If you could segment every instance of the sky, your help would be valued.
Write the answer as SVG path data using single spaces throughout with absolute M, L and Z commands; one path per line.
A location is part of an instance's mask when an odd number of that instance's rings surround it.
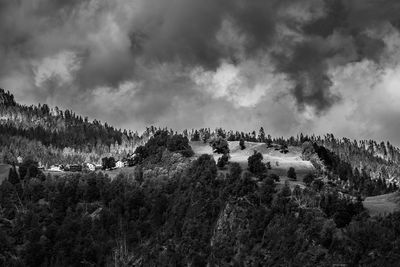
M 12 92 L 20 103 L 29 104 L 45 103 L 65 109 L 71 109 L 81 115 L 107 122 L 117 127 L 140 131 L 149 125 L 164 126 L 179 130 L 187 128 L 216 127 L 245 131 L 258 130 L 262 125 L 266 132 L 274 136 L 287 136 L 299 133 L 318 134 L 332 133 L 338 136 L 361 139 L 388 140 L 400 146 L 400 2 L 395 0 L 161 0 L 0 0 L 0 87 Z

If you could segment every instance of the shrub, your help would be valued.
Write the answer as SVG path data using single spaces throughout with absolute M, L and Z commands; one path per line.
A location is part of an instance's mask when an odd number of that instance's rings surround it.
M 242 173 L 242 169 L 239 163 L 235 162 L 234 162 L 230 164 L 230 175 L 232 179 L 238 179 L 240 178 Z
M 312 182 L 313 182 L 315 178 L 313 174 L 312 173 L 308 173 L 303 179 L 304 183 L 308 186 L 310 186 Z
M 242 151 L 243 150 L 246 148 L 245 144 L 244 139 L 240 139 L 239 144 L 239 145 Z
M 265 165 L 262 161 L 263 157 L 261 153 L 255 151 L 253 155 L 248 158 L 248 170 L 260 178 L 266 173 L 267 169 Z
M 297 178 L 296 172 L 294 168 L 292 167 L 290 167 L 287 173 L 287 176 L 291 179 L 296 180 Z
M 225 167 L 229 160 L 229 156 L 226 154 L 225 154 L 221 156 L 218 160 L 217 164 L 218 168 L 223 169 Z
M 271 173 L 270 175 L 269 173 L 269 178 L 276 182 L 279 182 L 280 181 L 280 177 L 276 174 L 275 173 Z
M 229 148 L 228 142 L 223 138 L 219 136 L 219 137 L 214 138 L 210 141 L 210 145 L 213 149 L 214 154 L 215 153 L 222 154 L 229 154 L 230 151 Z
M 172 134 L 165 130 L 158 130 L 148 141 L 144 146 L 140 146 L 136 148 L 135 153 L 134 164 L 140 164 L 146 159 L 150 158 L 156 162 L 161 159 L 161 156 L 164 150 L 167 149 L 171 152 L 177 152 L 181 154 L 185 157 L 191 157 L 194 153 L 191 147 L 190 147 L 188 138 L 183 136 L 184 135 Z

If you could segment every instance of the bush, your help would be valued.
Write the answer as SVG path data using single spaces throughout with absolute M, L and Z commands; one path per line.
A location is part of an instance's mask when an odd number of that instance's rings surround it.
M 312 182 L 313 182 L 315 178 L 313 174 L 311 173 L 309 173 L 304 177 L 303 182 L 308 186 L 310 186 Z
M 244 139 L 240 139 L 239 144 L 239 145 L 242 151 L 243 150 L 246 148 L 245 144 Z
M 264 163 L 262 162 L 263 158 L 262 154 L 255 151 L 253 155 L 248 158 L 248 170 L 252 173 L 256 175 L 257 177 L 262 178 L 262 175 L 263 177 L 267 170 L 267 169 Z
M 271 173 L 270 175 L 269 173 L 269 178 L 276 182 L 279 182 L 280 181 L 280 177 L 276 174 L 275 173 Z
M 35 161 L 31 159 L 28 158 L 24 160 L 19 169 L 19 175 L 20 179 L 31 178 L 33 178 L 38 177 L 38 176 L 41 172 L 38 167 L 38 163 Z
M 229 148 L 228 142 L 223 138 L 219 136 L 220 137 L 214 138 L 210 141 L 210 145 L 213 149 L 214 154 L 215 153 L 222 154 L 229 154 L 230 151 Z
M 116 162 L 114 158 L 112 157 L 104 157 L 106 158 L 102 158 L 102 169 L 104 170 L 111 169 L 115 168 L 116 164 Z
M 189 172 L 191 175 L 193 179 L 197 179 L 197 180 L 205 182 L 209 182 L 216 179 L 217 173 L 217 167 L 215 161 L 213 157 L 207 154 L 202 154 L 198 159 L 193 162 L 190 168 Z
M 134 165 L 142 163 L 145 160 L 149 158 L 156 162 L 160 159 L 163 152 L 166 149 L 171 152 L 176 152 L 181 154 L 185 157 L 191 157 L 194 153 L 191 147 L 190 147 L 188 138 L 183 136 L 184 135 L 172 134 L 165 130 L 158 130 L 148 141 L 144 146 L 140 146 L 136 148 L 135 152 Z
M 242 169 L 239 163 L 235 162 L 234 162 L 230 164 L 230 175 L 232 179 L 238 179 L 240 178 L 242 173 Z
M 221 156 L 218 160 L 217 164 L 218 168 L 223 169 L 225 167 L 229 160 L 229 156 L 226 154 L 225 154 Z
M 182 155 L 186 157 L 190 157 L 193 156 L 194 153 L 192 149 L 189 144 L 189 140 L 185 137 L 179 134 L 180 135 L 173 135 L 168 137 L 167 140 L 167 149 L 171 152 L 178 152 L 182 154 Z
M 295 180 L 297 179 L 297 177 L 295 169 L 292 167 L 290 167 L 287 173 L 288 178 Z

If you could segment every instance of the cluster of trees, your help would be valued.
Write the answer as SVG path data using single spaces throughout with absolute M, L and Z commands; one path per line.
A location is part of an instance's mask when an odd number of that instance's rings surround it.
M 306 265 L 329 266 L 333 264 L 362 265 L 392 265 L 400 260 L 398 249 L 400 225 L 400 212 L 383 218 L 371 219 L 364 211 L 360 202 L 341 197 L 336 188 L 325 185 L 319 188 L 308 187 L 304 190 L 297 187 L 292 191 L 287 184 L 279 187 L 271 177 L 267 176 L 256 182 L 249 172 L 242 170 L 238 163 L 230 163 L 225 179 L 218 179 L 218 166 L 211 155 L 202 155 L 188 166 L 187 171 L 173 179 L 159 180 L 154 184 L 142 179 L 130 179 L 123 174 L 112 180 L 101 173 L 77 174 L 64 177 L 42 177 L 30 169 L 33 163 L 26 162 L 25 175 L 25 179 L 15 180 L 15 172 L 0 187 L 1 214 L 0 219 L 0 265 L 9 266 L 103 266 L 107 265 L 170 266 L 242 265 L 255 266 Z M 256 153 L 251 161 L 260 162 Z
M 161 158 L 164 151 L 167 150 L 171 152 L 179 153 L 186 157 L 191 157 L 194 153 L 189 143 L 188 138 L 183 136 L 179 134 L 174 134 L 173 132 L 163 129 L 165 130 L 157 130 L 152 137 L 148 140 L 146 144 L 136 148 L 135 153 L 134 164 L 140 164 L 146 161 L 152 163 L 159 162 Z
M 111 154 L 115 157 L 121 153 L 132 153 L 132 149 L 139 144 L 143 144 L 158 131 L 169 132 L 171 136 L 179 136 L 170 130 L 148 127 L 142 135 L 125 130 L 120 130 L 96 120 L 91 121 L 68 110 L 63 111 L 56 107 L 51 109 L 48 105 L 26 106 L 16 103 L 12 94 L 0 88 L 0 115 L 2 119 L 0 123 L 0 140 L 13 140 L 1 142 L 0 146 L 3 162 L 14 163 L 18 155 L 27 156 L 32 149 L 25 149 L 27 142 L 29 147 L 36 146 L 42 146 L 40 155 L 36 155 L 38 161 L 48 165 L 56 163 L 61 164 L 82 163 L 82 161 L 99 161 L 105 155 Z M 269 146 L 278 145 L 283 153 L 287 152 L 287 146 L 300 146 L 305 142 L 315 143 L 330 150 L 340 158 L 343 166 L 347 164 L 353 167 L 350 173 L 348 166 L 341 167 L 340 176 L 352 181 L 351 173 L 355 176 L 359 172 L 362 181 L 364 176 L 370 177 L 372 182 L 376 180 L 379 188 L 371 193 L 372 186 L 366 185 L 360 187 L 369 187 L 368 194 L 375 194 L 385 191 L 385 183 L 389 191 L 394 190 L 393 185 L 399 182 L 397 177 L 400 177 L 400 150 L 388 142 L 377 143 L 371 140 L 352 141 L 346 138 L 338 139 L 330 133 L 324 136 L 306 135 L 301 134 L 294 137 L 285 138 L 281 137 L 273 138 L 262 127 L 257 131 L 247 132 L 229 131 L 219 128 L 213 130 L 206 128 L 195 130 L 184 130 L 180 136 L 193 141 L 211 142 L 214 149 L 222 154 L 228 154 L 229 150 L 226 141 L 239 141 L 241 149 L 245 148 L 245 142 L 263 142 Z M 176 139 L 169 142 L 182 142 L 182 138 L 176 137 Z M 186 146 L 183 144 L 171 144 L 170 147 Z M 183 147 L 182 153 L 192 153 Z M 225 158 L 221 162 L 221 166 L 225 162 Z M 365 184 L 371 184 L 368 180 Z M 357 165 L 358 171 L 354 170 Z M 354 187 L 359 188 L 360 184 Z
M 371 196 L 389 193 L 393 192 L 398 190 L 398 186 L 392 182 L 388 182 L 382 177 L 375 179 L 371 178 L 370 174 L 365 167 L 360 170 L 356 166 L 355 168 L 348 162 L 344 160 L 335 153 L 324 147 L 314 143 L 313 148 L 328 170 L 330 175 L 337 177 L 347 190 L 353 195 L 360 194 L 366 196 Z
M 69 148 L 88 153 L 93 152 L 102 152 L 106 149 L 110 150 L 110 147 L 123 145 L 129 148 L 142 140 L 137 133 L 119 130 L 107 124 L 103 124 L 97 120 L 89 121 L 87 117 L 83 118 L 68 110 L 63 111 L 57 108 L 51 109 L 46 105 L 28 106 L 17 104 L 14 100 L 14 96 L 0 88 L 0 116 L 2 119 L 0 122 L 0 132 L 2 136 L 10 136 L 24 138 L 33 141 L 38 141 L 47 147 L 52 147 L 60 149 Z

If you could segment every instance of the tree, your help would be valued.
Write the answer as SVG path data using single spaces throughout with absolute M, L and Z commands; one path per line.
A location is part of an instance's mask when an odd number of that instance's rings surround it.
M 303 179 L 303 182 L 308 186 L 312 185 L 311 184 L 314 180 L 315 179 L 314 174 L 310 173 L 308 173 L 308 175 L 307 173 Z
M 26 158 L 19 168 L 19 170 L 20 178 L 23 179 L 27 178 L 28 179 L 33 177 L 37 177 L 41 172 L 38 168 L 38 163 L 35 161 L 29 158 Z
M 104 157 L 106 158 L 102 158 L 102 166 L 103 170 L 111 169 L 115 168 L 116 164 L 116 162 L 114 158 L 115 157 Z
M 242 151 L 243 150 L 246 148 L 244 139 L 242 137 L 239 142 L 239 145 Z
M 258 138 L 259 142 L 265 142 L 265 132 L 263 127 L 261 127 L 259 131 L 259 133 Z
M 235 180 L 240 178 L 242 173 L 242 169 L 239 163 L 235 162 L 234 162 L 230 164 L 230 174 L 231 178 Z
M 15 166 L 12 166 L 14 167 L 10 168 L 9 175 L 8 179 L 10 183 L 14 185 L 19 183 L 20 181 L 20 179 L 16 170 Z
M 280 181 L 280 177 L 276 174 L 275 173 L 271 173 L 270 175 L 269 173 L 269 178 L 276 182 L 279 182 Z
M 176 134 L 171 136 L 167 139 L 167 149 L 172 152 L 177 152 L 181 153 L 184 157 L 189 157 L 193 156 L 194 152 L 189 144 L 189 140 L 185 137 L 184 136 L 179 134 L 179 135 Z
M 198 159 L 194 161 L 190 167 L 189 172 L 194 179 L 199 179 L 197 180 L 209 183 L 208 182 L 215 180 L 215 179 L 217 175 L 217 167 L 215 161 L 213 157 L 207 154 L 202 154 Z
M 140 185 L 144 180 L 143 174 L 143 170 L 141 166 L 137 166 L 135 169 L 134 173 L 134 177 L 135 181 L 137 181 Z
M 254 154 L 248 158 L 248 170 L 252 173 L 259 177 L 259 178 L 263 178 L 267 170 L 267 169 L 264 163 L 262 162 L 263 158 L 262 154 L 258 152 L 254 151 Z
M 210 145 L 213 149 L 214 154 L 215 153 L 222 154 L 229 154 L 229 152 L 230 152 L 228 143 L 225 139 L 220 136 L 214 138 L 210 141 Z
M 266 165 L 266 168 L 270 170 L 271 168 L 272 170 L 271 163 L 272 162 L 268 162 L 264 165 Z
M 196 129 L 191 139 L 191 141 L 200 141 L 200 135 L 198 131 Z
M 297 179 L 297 177 L 295 169 L 292 167 L 290 167 L 287 173 L 288 178 L 295 180 Z
M 226 154 L 225 154 L 221 156 L 218 160 L 217 164 L 218 168 L 223 169 L 228 162 L 229 160 L 229 156 Z

